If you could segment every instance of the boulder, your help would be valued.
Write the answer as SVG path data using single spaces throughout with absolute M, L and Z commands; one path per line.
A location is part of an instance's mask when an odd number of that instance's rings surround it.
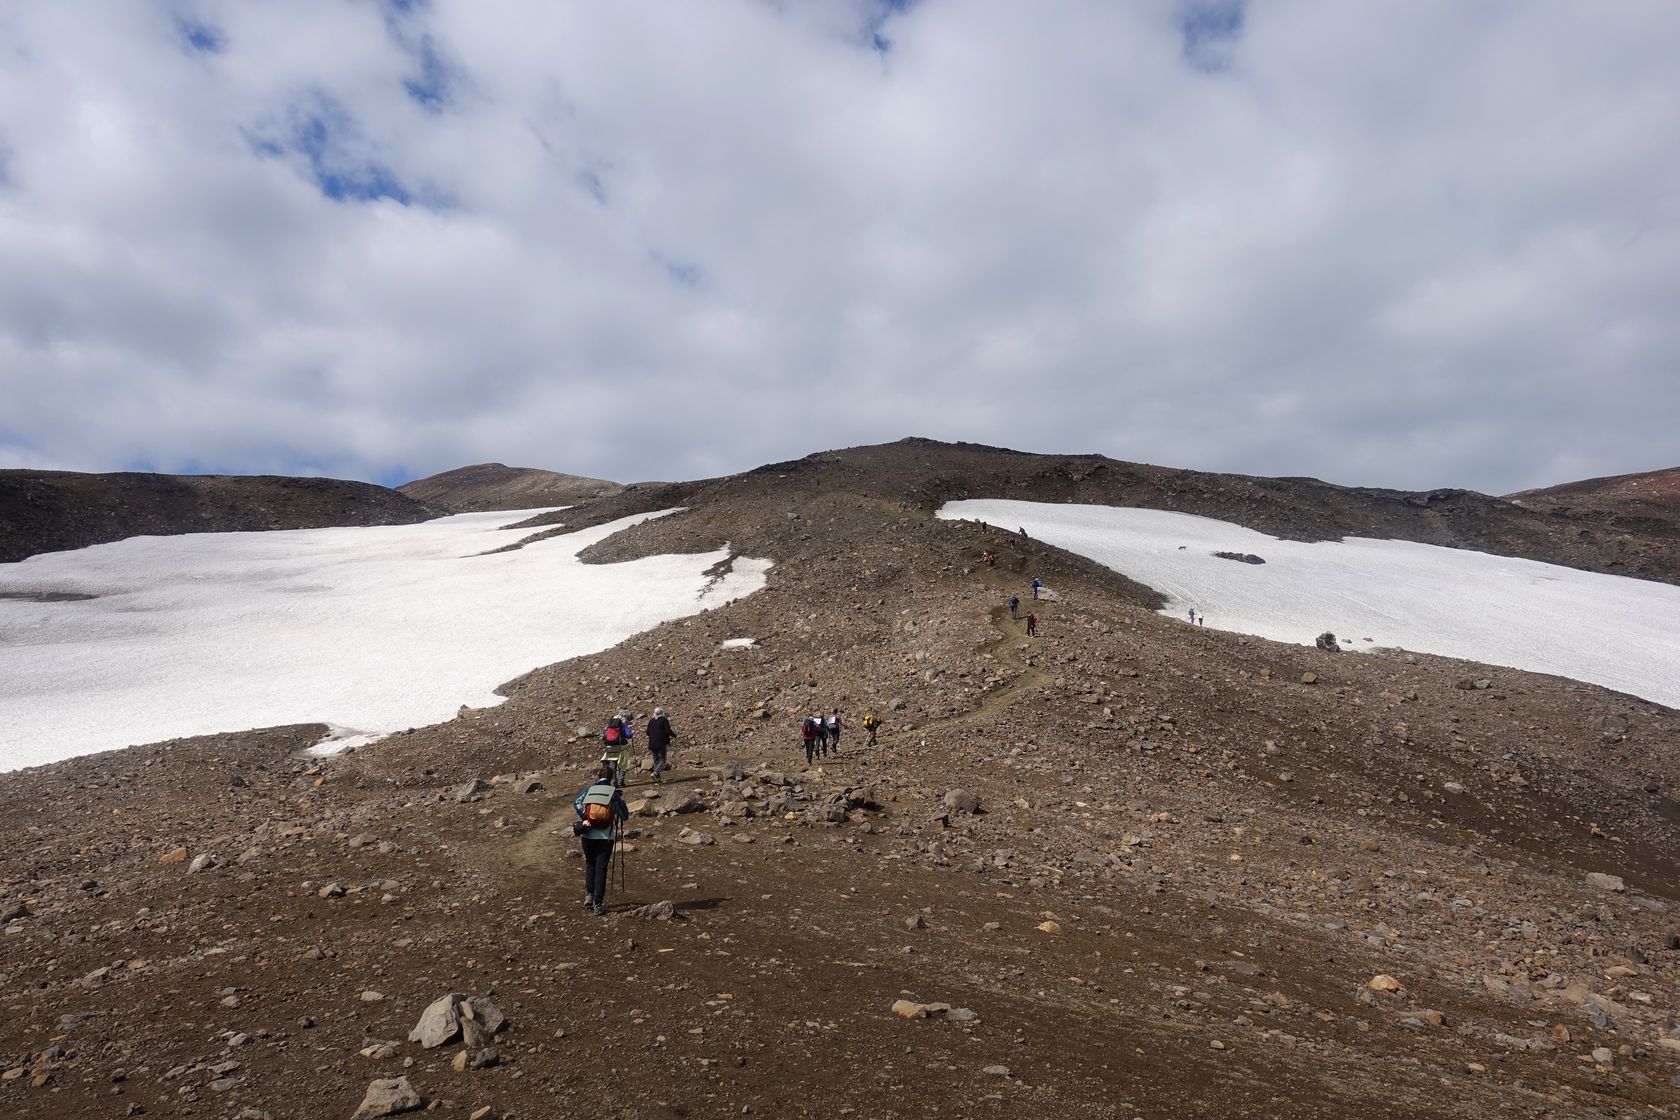
M 1329 652 L 1341 652 L 1341 647 L 1333 632 L 1327 631 L 1317 636 L 1315 640 L 1315 645 L 1318 649 Z
M 981 812 L 981 800 L 977 794 L 969 790 L 958 788 L 948 791 L 944 796 L 941 803 L 944 808 L 952 812 L 975 814 Z
M 534 777 L 528 777 L 515 782 L 512 787 L 515 793 L 529 795 L 545 789 L 544 783 L 539 779 Z
M 392 1079 L 373 1080 L 369 1085 L 363 1100 L 350 1120 L 365 1120 L 419 1110 L 425 1106 L 425 1100 L 413 1089 L 405 1076 Z
M 1603 890 L 1621 893 L 1625 891 L 1625 884 L 1622 877 L 1599 872 L 1593 872 L 1586 875 L 1585 880 L 1588 885 Z
M 461 993 L 451 993 L 436 1000 L 426 1008 L 414 1029 L 408 1035 L 409 1041 L 418 1042 L 423 1048 L 430 1049 L 443 1045 L 451 1041 L 460 1033 L 462 1019 L 457 1005 L 467 997 Z
M 477 777 L 456 788 L 452 795 L 454 800 L 459 803 L 465 803 L 475 800 L 482 794 L 490 789 L 490 785 Z

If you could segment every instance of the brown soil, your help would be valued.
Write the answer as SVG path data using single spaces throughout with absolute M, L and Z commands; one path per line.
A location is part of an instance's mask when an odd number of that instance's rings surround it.
M 1628 529 L 1636 529 L 1650 521 L 1673 522 L 1680 518 L 1680 467 L 1664 470 L 1598 478 L 1517 493 L 1507 497 L 1515 504 L 1567 516 L 1599 515 Z
M 320 729 L 289 728 L 135 748 L 4 776 L 0 789 L 0 911 L 25 902 L 0 947 L 0 1115 L 38 1117 L 299 1115 L 350 1116 L 370 1079 L 403 1075 L 446 1116 L 487 1106 L 511 1116 L 1413 1117 L 1654 1115 L 1678 1106 L 1680 978 L 1680 723 L 1669 709 L 1571 681 L 1423 656 L 1334 654 L 1203 629 L 1155 614 L 1150 590 L 1035 541 L 930 516 L 953 483 L 906 475 L 926 500 L 902 499 L 848 453 L 695 487 L 688 510 L 597 546 L 598 560 L 730 541 L 738 553 L 776 559 L 765 591 L 508 684 L 506 702 L 321 763 L 299 755 Z M 676 770 L 648 811 L 696 799 L 695 812 L 638 816 L 610 916 L 585 915 L 570 810 L 603 716 L 627 707 L 642 721 L 657 702 L 673 713 Z M 490 995 L 510 1017 L 494 1069 L 454 1071 L 458 1043 L 427 1052 L 404 1038 L 428 1003 L 451 991 Z M 985 452 L 994 467 L 970 494 L 1053 498 L 1086 485 L 1026 456 L 1021 487 Z M 839 752 L 805 772 L 797 718 L 838 705 L 849 722 Z M 897 999 L 973 1009 L 975 1022 L 894 1016 Z M 1033 641 L 999 604 L 1013 590 L 1042 619 Z M 607 519 L 641 500 L 633 488 L 573 517 Z M 180 846 L 219 862 L 198 873 L 160 858 Z M 954 786 L 979 795 L 977 816 L 940 807 Z M 1305 499 L 1238 501 L 1258 521 Z M 673 901 L 674 921 L 642 920 L 632 907 Z M 884 715 L 878 746 L 863 746 L 863 711 Z M 476 800 L 455 800 L 460 782 L 499 776 Z M 1622 876 L 1625 892 L 1594 888 L 1589 871 Z M 376 1040 L 396 1042 L 394 1058 L 359 1056 Z M 536 774 L 548 788 L 520 794 L 511 778 Z M 1179 497 L 1214 504 L 1206 477 Z M 699 847 L 677 840 L 685 828 L 716 839 Z M 733 760 L 752 773 L 720 781 Z
M 140 535 L 173 535 L 182 533 L 311 528 L 354 525 L 412 524 L 437 516 L 439 512 L 394 491 L 366 483 L 330 479 L 265 476 L 176 476 L 136 473 L 91 474 L 46 471 L 0 470 L 0 563 L 20 561 L 36 553 L 74 549 Z
M 611 494 L 621 489 L 617 483 L 531 468 L 512 468 L 496 462 L 458 468 L 404 484 L 398 490 L 419 502 L 452 512 L 533 509 L 572 505 Z

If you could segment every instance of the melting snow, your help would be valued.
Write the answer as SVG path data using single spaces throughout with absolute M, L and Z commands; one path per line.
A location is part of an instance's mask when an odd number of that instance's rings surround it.
M 575 555 L 585 547 L 655 513 L 543 540 L 509 552 L 484 554 L 526 535 L 498 531 L 537 511 L 464 514 L 411 526 L 142 537 L 0 565 L 0 771 L 107 749 L 177 737 L 298 723 L 328 723 L 336 747 L 452 718 L 460 706 L 485 707 L 501 702 L 494 688 L 536 667 L 600 651 L 659 623 L 716 606 L 762 588 L 769 561 L 741 558 L 715 583 L 706 572 L 730 553 L 658 556 L 620 564 L 584 565 Z
M 756 643 L 756 639 L 749 637 L 738 637 L 723 640 L 718 647 L 722 650 L 744 649 L 753 647 Z
M 1360 643 L 1369 636 L 1377 647 L 1395 647 L 1570 677 L 1680 708 L 1680 587 L 1470 551 L 1402 541 L 1356 538 L 1310 544 L 1286 541 L 1215 519 L 1151 509 L 967 499 L 943 507 L 940 517 L 983 521 L 1010 531 L 1022 526 L 1035 538 L 1090 558 L 1162 592 L 1169 600 L 1162 612 L 1182 619 L 1193 606 L 1212 627 L 1309 645 L 1325 629 Z M 1264 565 L 1213 556 L 1217 551 L 1260 556 Z

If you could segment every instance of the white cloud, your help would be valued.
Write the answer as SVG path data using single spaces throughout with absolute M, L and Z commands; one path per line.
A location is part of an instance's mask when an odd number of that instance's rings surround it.
M 1680 462 L 1677 195 L 1680 78 L 1668 59 L 1680 12 L 1670 4 L 1234 3 L 912 3 L 554 5 L 533 0 L 133 4 L 17 0 L 0 18 L 0 361 L 0 459 L 102 468 L 141 463 L 384 477 L 491 458 L 621 478 L 690 476 L 908 432 L 1256 473 L 1313 473 L 1339 481 L 1502 488 Z

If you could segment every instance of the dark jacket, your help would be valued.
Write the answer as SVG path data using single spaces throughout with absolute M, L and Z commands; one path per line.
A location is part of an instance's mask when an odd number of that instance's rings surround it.
M 581 822 L 584 818 L 584 797 L 596 786 L 611 788 L 610 783 L 602 782 L 593 782 L 578 793 L 574 801 L 574 811 Z M 616 819 L 621 821 L 628 818 L 628 808 L 620 792 L 613 788 L 610 806 Z M 613 839 L 612 829 L 590 828 L 579 833 L 582 839 L 609 840 Z
M 663 752 L 668 748 L 669 744 L 676 736 L 667 717 L 660 716 L 650 719 L 646 726 L 647 743 L 650 750 L 657 752 Z

